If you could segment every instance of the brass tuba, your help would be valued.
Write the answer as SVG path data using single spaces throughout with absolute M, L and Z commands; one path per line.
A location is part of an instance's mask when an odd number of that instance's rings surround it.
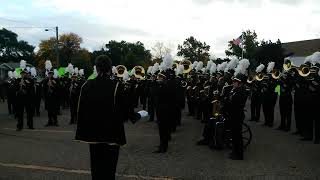
M 305 77 L 309 76 L 311 72 L 311 68 L 306 64 L 303 64 L 298 68 L 298 72 L 300 76 Z
M 117 77 L 122 78 L 124 76 L 124 72 L 128 70 L 127 69 L 124 65 L 120 65 L 116 66 L 116 71 Z
M 281 73 L 280 70 L 277 69 L 273 69 L 272 72 L 271 76 L 275 79 L 279 79 L 281 77 Z
M 145 71 L 143 67 L 141 66 L 136 66 L 133 68 L 134 72 L 133 75 L 137 78 L 141 80 L 143 80 L 145 75 Z
M 262 81 L 264 79 L 265 75 L 266 74 L 260 73 L 259 73 L 255 76 L 255 80 L 260 81 Z
M 298 67 L 294 65 L 291 61 L 292 60 L 286 59 L 283 65 L 283 69 L 286 71 L 288 71 L 293 68 L 299 69 L 298 68 Z
M 180 62 L 181 63 L 179 64 L 184 66 L 183 74 L 185 74 L 189 73 L 192 69 L 192 65 L 191 61 L 187 60 L 184 60 Z

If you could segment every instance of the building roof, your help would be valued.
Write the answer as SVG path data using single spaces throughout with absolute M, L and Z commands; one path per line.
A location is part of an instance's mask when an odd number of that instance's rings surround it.
M 8 69 L 13 70 L 20 67 L 20 63 L 13 62 L 9 62 L 7 63 L 3 63 L 0 65 L 0 69 Z M 34 66 L 28 63 L 26 65 L 30 67 L 32 67 Z
M 283 43 L 282 42 L 282 46 L 285 50 L 285 54 L 289 54 L 293 56 L 304 57 L 312 54 L 317 51 L 320 51 L 320 39 L 310 39 L 312 40 L 307 40 L 291 42 Z

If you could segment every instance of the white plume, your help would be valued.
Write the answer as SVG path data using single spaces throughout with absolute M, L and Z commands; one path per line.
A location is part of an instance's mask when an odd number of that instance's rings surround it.
M 56 78 L 58 78 L 58 73 L 57 69 L 54 69 L 54 73 L 53 77 Z
M 239 62 L 239 60 L 234 58 L 235 59 L 231 59 L 227 65 L 226 69 L 230 70 L 234 70 L 237 66 L 237 65 Z
M 36 77 L 37 76 L 37 72 L 35 68 L 33 66 L 30 70 L 31 74 L 31 76 Z
M 15 79 L 19 78 L 20 75 L 15 71 L 13 72 L 13 76 Z
M 135 74 L 135 68 L 132 69 L 130 74 L 133 75 Z
M 79 75 L 82 76 L 84 75 L 84 69 L 80 69 L 79 71 Z
M 66 69 L 66 73 L 67 72 L 70 74 L 74 73 L 73 72 L 74 67 L 73 66 L 71 63 L 69 63 Z
M 115 74 L 117 73 L 117 70 L 115 66 L 112 66 L 112 73 Z
M 248 59 L 243 59 L 239 61 L 238 65 L 235 70 L 234 76 L 239 75 L 237 74 L 242 74 L 247 75 L 247 69 L 250 65 L 250 63 Z
M 79 70 L 76 66 L 74 69 L 74 74 L 77 75 L 79 74 Z
M 129 75 L 127 71 L 125 71 L 123 75 L 123 80 L 125 81 L 129 80 Z
M 197 67 L 198 61 L 194 61 L 192 65 L 192 69 L 195 69 Z
M 261 64 L 256 68 L 256 73 L 258 73 L 262 72 L 265 67 L 265 65 Z
M 46 60 L 45 63 L 45 69 L 49 71 L 50 69 L 51 71 L 52 65 L 52 64 L 50 60 Z
M 222 62 L 224 63 L 219 64 L 217 68 L 218 71 L 224 71 L 227 66 L 228 63 L 226 62 Z
M 179 66 L 175 69 L 176 75 L 179 75 L 183 73 L 184 67 L 183 65 L 177 65 Z
M 203 67 L 203 62 L 201 60 L 199 63 L 198 61 L 196 68 L 195 69 L 196 71 L 200 71 Z
M 98 75 L 95 64 L 94 67 L 93 73 L 95 77 Z
M 152 67 L 152 69 L 151 74 L 154 75 L 159 69 L 159 63 L 155 63 Z
M 214 62 L 211 66 L 210 70 L 210 74 L 216 73 L 217 67 L 215 63 Z
M 147 74 L 151 74 L 153 66 L 149 66 L 147 70 Z
M 311 59 L 312 64 L 320 63 L 320 52 L 316 52 L 312 54 Z
M 167 69 L 164 63 L 162 63 L 164 62 L 160 63 L 159 68 L 160 71 L 163 71 Z
M 13 78 L 14 76 L 12 71 L 8 71 L 8 76 L 9 78 Z
M 23 71 L 26 67 L 26 61 L 25 60 L 21 60 L 20 63 L 20 67 Z
M 267 69 L 267 73 L 272 73 L 270 72 L 274 69 L 275 63 L 275 62 L 269 62 L 268 65 Z
M 31 67 L 30 69 L 30 67 L 26 67 L 27 72 L 30 72 Z
M 202 68 L 201 70 L 203 74 L 206 72 L 206 68 Z
M 209 71 L 213 63 L 212 59 L 211 61 L 210 59 L 207 63 L 206 70 Z
M 173 59 L 171 55 L 172 54 L 168 54 L 164 56 L 163 61 L 164 67 L 165 69 L 163 70 L 170 69 L 171 69 L 173 65 Z

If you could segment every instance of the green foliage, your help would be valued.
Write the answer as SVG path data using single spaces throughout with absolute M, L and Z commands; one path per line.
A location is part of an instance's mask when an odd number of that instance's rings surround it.
M 10 62 L 8 61 L 16 62 L 20 62 L 21 59 L 25 60 L 29 63 L 33 64 L 34 62 L 34 46 L 28 44 L 28 42 L 21 40 L 19 41 L 17 40 L 18 36 L 17 34 L 13 32 L 3 28 L 4 29 L 0 29 L 0 62 Z
M 178 56 L 182 56 L 192 62 L 197 61 L 203 61 L 205 64 L 209 59 L 209 54 L 210 46 L 203 42 L 197 40 L 192 36 L 188 37 L 183 43 L 183 45 L 178 45 L 178 50 L 177 54 Z
M 274 43 L 271 41 L 266 41 L 262 40 L 259 47 L 257 49 L 255 53 L 255 58 L 258 65 L 261 63 L 266 65 L 270 62 L 272 61 L 275 62 L 275 69 L 282 69 L 282 67 L 284 59 L 284 50 L 282 47 L 281 41 L 279 39 L 278 41 Z
M 91 73 L 92 75 L 93 70 L 93 66 L 91 62 L 90 53 L 88 50 L 84 49 L 77 50 L 79 51 L 74 52 L 74 54 L 71 58 L 71 63 L 75 66 L 73 67 L 78 67 L 80 69 L 84 69 L 85 76 L 88 77 Z
M 98 51 L 94 51 L 91 55 L 92 60 L 93 60 L 98 56 L 103 54 L 108 56 L 111 58 L 113 66 L 121 65 L 125 65 L 129 71 L 131 69 L 136 65 L 140 65 L 146 68 L 147 66 L 151 64 L 151 56 L 152 58 L 150 51 L 145 49 L 144 44 L 138 41 L 139 42 L 132 43 L 124 41 L 120 41 L 120 42 L 112 40 L 105 45 L 105 49 L 101 48 L 102 49 Z

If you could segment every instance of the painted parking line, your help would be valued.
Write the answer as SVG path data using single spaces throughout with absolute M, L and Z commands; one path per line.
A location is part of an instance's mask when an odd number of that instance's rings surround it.
M 47 171 L 58 172 L 71 173 L 80 174 L 84 174 L 88 175 L 91 174 L 89 170 L 84 170 L 68 169 L 57 167 L 43 166 L 27 164 L 23 164 L 7 163 L 0 162 L 0 166 L 6 167 L 26 169 L 37 170 Z M 137 175 L 119 174 L 115 174 L 118 176 L 128 178 L 142 179 L 153 180 L 173 180 L 176 178 L 168 177 L 163 177 L 149 176 Z
M 75 131 L 65 130 L 56 130 L 40 129 L 32 129 L 34 130 L 27 129 L 23 129 L 22 132 L 24 131 L 29 132 L 41 132 L 56 133 L 75 133 Z M 129 136 L 140 136 L 147 137 L 160 136 L 157 134 L 139 134 L 125 133 Z M 1 128 L 4 130 L 12 131 L 16 131 L 16 129 L 12 128 Z

